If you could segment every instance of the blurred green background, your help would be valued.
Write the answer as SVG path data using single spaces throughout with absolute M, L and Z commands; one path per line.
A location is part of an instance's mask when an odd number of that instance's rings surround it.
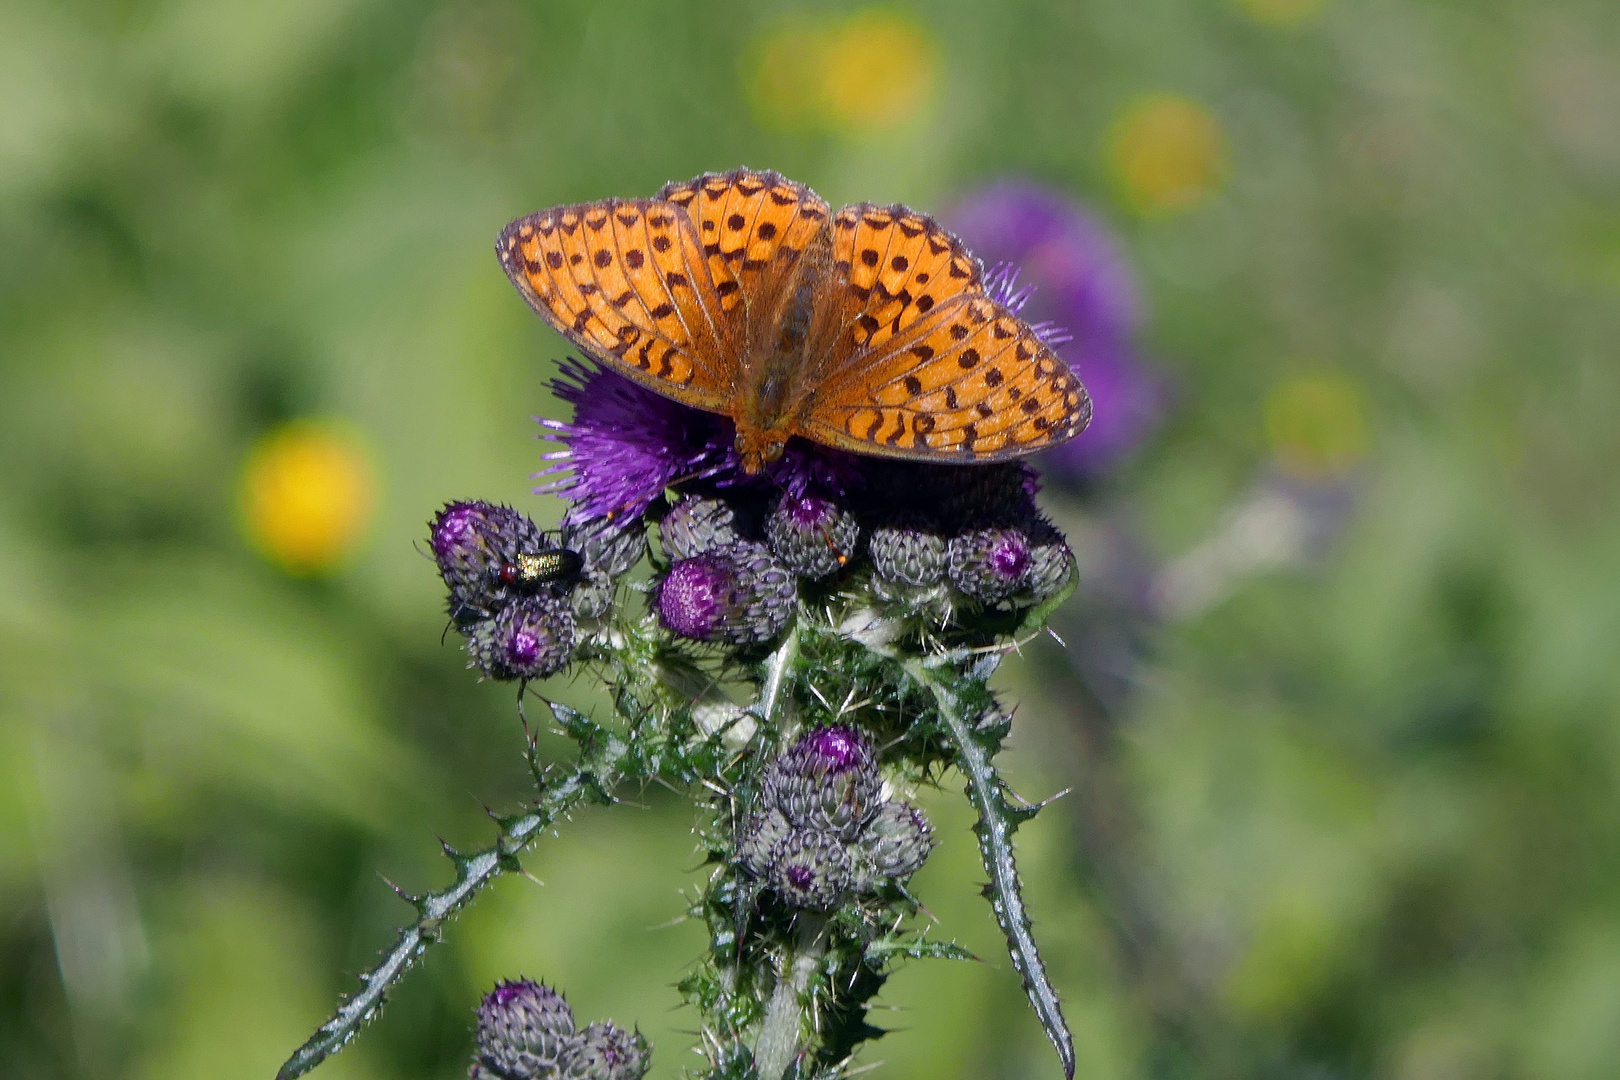
M 1159 437 L 1085 498 L 1049 492 L 1093 576 L 1062 621 L 1071 649 L 1043 639 L 1007 665 L 1003 684 L 1023 699 L 1009 770 L 1025 795 L 1078 789 L 1019 835 L 1034 913 L 1079 1042 L 1080 1076 L 1575 1080 L 1620 1075 L 1620 183 L 1620 9 L 1610 0 L 1101 0 L 900 5 L 475 0 L 6 0 L 0 27 L 0 1077 L 269 1078 L 408 914 L 377 874 L 417 890 L 446 880 L 434 833 L 466 848 L 488 839 L 479 802 L 510 808 L 526 790 L 510 687 L 475 684 L 445 626 L 422 524 L 449 497 L 504 498 L 551 522 L 561 505 L 528 495 L 546 383 L 565 347 L 514 296 L 490 249 L 506 220 L 556 202 L 651 193 L 666 180 L 747 163 L 809 182 L 832 201 L 903 200 L 927 210 L 1002 176 L 1032 177 L 1087 202 L 1118 231 L 1146 296 L 1144 347 L 1175 388 Z M 652 790 L 636 805 L 584 814 L 527 860 L 543 884 L 504 879 L 463 918 L 360 1040 L 317 1076 L 461 1076 L 478 993 L 519 972 L 562 985 L 582 1015 L 640 1024 L 656 1043 L 655 1077 L 697 1064 L 673 983 L 702 944 L 678 893 L 698 879 L 686 804 Z M 916 885 L 940 923 L 986 962 L 910 966 L 885 991 L 879 1077 L 1051 1077 L 1057 1072 L 982 902 L 967 815 L 954 781 L 928 801 L 945 841 Z M 1327 488 L 1351 508 L 1308 553 L 1266 525 L 1266 491 Z M 1160 619 L 1118 601 L 1113 565 L 1148 574 Z M 1117 638 L 1106 680 L 1075 655 Z

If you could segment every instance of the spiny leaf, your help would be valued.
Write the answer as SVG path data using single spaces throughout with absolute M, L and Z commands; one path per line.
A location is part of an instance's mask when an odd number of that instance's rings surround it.
M 1024 984 L 1028 998 L 1058 1054 L 1068 1080 L 1072 1080 L 1075 1067 L 1073 1040 L 1037 949 L 1023 901 L 1010 839 L 1018 818 L 1005 801 L 1005 787 L 985 747 L 981 745 L 960 708 L 958 694 L 941 680 L 936 672 L 915 659 L 903 662 L 907 672 L 934 695 L 940 718 L 950 730 L 957 745 L 958 764 L 968 781 L 968 795 L 979 816 L 974 829 L 979 838 L 982 860 L 991 880 L 985 889 L 998 924 L 1007 938 L 1010 957 Z

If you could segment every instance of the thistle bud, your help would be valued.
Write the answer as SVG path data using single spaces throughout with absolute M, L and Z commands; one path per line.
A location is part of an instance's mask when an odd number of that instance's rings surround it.
M 785 493 L 779 500 L 766 522 L 765 531 L 772 550 L 794 572 L 808 579 L 825 577 L 837 571 L 854 552 L 859 539 L 860 527 L 855 517 L 832 501 L 811 495 L 800 497 Z
M 615 579 L 606 572 L 587 566 L 583 571 L 569 598 L 575 614 L 581 619 L 593 619 L 601 617 L 611 610 L 617 591 Z
M 755 644 L 770 640 L 784 629 L 795 613 L 795 578 L 761 545 L 745 541 L 677 562 L 657 588 L 653 603 L 662 624 L 678 635 L 702 641 L 722 641 L 737 645 Z
M 485 677 L 498 680 L 531 679 L 547 677 L 562 669 L 572 658 L 575 645 L 576 627 L 573 610 L 567 601 L 551 596 L 522 597 L 505 607 L 493 618 L 476 623 L 468 632 L 467 649 L 470 666 L 477 668 Z
M 767 874 L 776 848 L 792 831 L 792 826 L 779 808 L 772 806 L 750 816 L 743 824 L 737 835 L 736 851 L 738 861 L 754 878 L 762 878 Z
M 579 553 L 587 569 L 616 579 L 631 570 L 647 552 L 646 530 L 638 517 L 624 528 L 608 518 L 565 518 L 561 532 L 563 546 Z
M 520 554 L 544 551 L 549 548 L 540 529 L 525 515 L 509 507 L 478 501 L 448 503 L 430 522 L 430 542 L 436 563 L 449 592 L 449 610 L 458 627 L 490 615 L 522 591 L 514 582 L 501 581 L 500 568 L 515 565 Z
M 732 545 L 740 539 L 734 509 L 723 500 L 693 496 L 689 496 L 676 505 L 659 523 L 660 536 L 665 553 L 673 560 L 688 559 L 703 553 Z
M 530 518 L 509 507 L 474 501 L 447 504 L 431 523 L 430 541 L 436 562 L 449 591 L 448 610 L 457 627 L 465 633 L 482 620 L 488 620 L 516 599 L 541 595 L 560 595 L 575 585 L 585 564 L 579 552 L 551 544 Z
M 868 542 L 868 551 L 876 573 L 887 581 L 915 587 L 933 586 L 945 578 L 947 545 L 945 538 L 929 530 L 919 520 L 885 525 L 873 531 Z
M 932 828 L 920 810 L 908 804 L 896 801 L 885 803 L 874 816 L 860 837 L 859 845 L 877 876 L 886 879 L 898 879 L 907 877 L 921 869 L 935 843 Z
M 1041 603 L 1057 595 L 1068 583 L 1075 565 L 1075 557 L 1061 533 L 1046 520 L 1036 520 L 1029 530 L 1029 566 L 1025 586 L 1033 603 Z
M 574 1014 L 564 999 L 549 986 L 526 980 L 499 983 L 484 999 L 478 1011 L 474 1058 L 469 1074 L 472 1080 L 533 1080 L 554 1075 L 560 1059 L 574 1042 Z
M 843 900 L 853 881 L 854 870 L 846 847 L 837 837 L 812 829 L 794 831 L 777 847 L 769 867 L 768 884 L 789 906 L 816 911 L 827 911 L 837 907 Z
M 842 724 L 812 731 L 792 746 L 775 762 L 765 780 L 766 801 L 781 810 L 793 827 L 821 830 L 844 840 L 851 840 L 876 811 L 881 797 L 881 779 L 871 747 L 858 731 Z
M 650 1051 L 645 1038 L 638 1032 L 626 1031 L 607 1021 L 590 1023 L 566 1051 L 558 1073 L 558 1080 L 639 1080 L 650 1068 Z
M 947 552 L 947 573 L 951 582 L 960 592 L 977 601 L 991 603 L 1005 599 L 1023 588 L 1027 580 L 1031 561 L 1027 536 L 1021 530 L 999 527 L 974 530 L 951 539 Z

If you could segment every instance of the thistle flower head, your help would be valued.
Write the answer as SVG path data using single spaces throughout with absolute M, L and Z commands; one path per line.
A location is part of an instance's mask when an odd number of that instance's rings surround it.
M 470 1076 L 477 1080 L 531 1080 L 554 1075 L 558 1062 L 574 1039 L 575 1023 L 572 1010 L 561 995 L 543 983 L 523 979 L 500 982 L 484 999 L 478 1010 L 474 1060 Z
M 740 541 L 675 563 L 656 589 L 653 602 L 662 625 L 678 635 L 700 641 L 721 641 L 736 645 L 751 645 L 771 640 L 785 628 L 795 612 L 796 590 L 794 578 L 762 544 Z
M 797 439 L 789 441 L 781 458 L 756 477 L 745 473 L 735 446 L 735 430 L 729 418 L 681 405 L 601 366 L 568 361 L 551 385 L 557 396 L 575 406 L 572 422 L 541 420 L 547 437 L 565 445 L 547 457 L 553 463 L 538 475 L 554 478 L 537 490 L 557 493 L 571 500 L 583 516 L 621 519 L 640 516 L 665 488 L 680 481 L 718 489 L 733 487 L 779 488 L 798 495 L 816 489 L 840 493 L 860 485 L 863 476 L 860 460 L 849 454 Z
M 845 845 L 836 837 L 814 830 L 801 830 L 791 834 L 777 846 L 769 872 L 769 885 L 790 906 L 815 911 L 827 911 L 839 906 L 854 881 L 854 867 Z
M 539 527 L 526 515 L 506 506 L 476 500 L 447 503 L 430 523 L 429 541 L 436 564 L 449 592 L 448 609 L 458 626 L 492 614 L 517 596 L 534 592 L 542 582 L 518 570 L 521 563 L 551 549 Z
M 791 569 L 802 577 L 813 579 L 825 577 L 837 571 L 853 555 L 860 537 L 860 527 L 856 518 L 832 500 L 808 493 L 800 495 L 787 492 L 779 499 L 766 522 L 765 531 L 773 551 Z
M 627 1031 L 608 1021 L 592 1022 L 581 1032 L 567 1051 L 558 1074 L 559 1080 L 639 1080 L 650 1068 L 649 1046 L 639 1032 Z
M 944 580 L 947 540 L 928 520 L 917 515 L 874 528 L 868 541 L 868 554 L 878 575 L 888 582 L 917 587 L 933 586 Z
M 873 872 L 879 877 L 893 879 L 909 877 L 923 866 L 935 843 L 933 830 L 922 811 L 904 802 L 887 802 L 878 810 L 861 838 L 861 847 Z
M 483 620 L 469 628 L 467 646 L 469 665 L 478 669 L 485 677 L 497 680 L 534 679 L 547 677 L 560 671 L 572 658 L 576 642 L 576 625 L 573 607 L 565 600 L 548 595 L 516 599 L 492 618 Z
M 792 746 L 775 762 L 765 780 L 766 798 L 781 810 L 792 825 L 834 834 L 845 840 L 852 839 L 879 807 L 882 781 L 870 743 L 853 727 L 834 725 L 811 731 Z
M 716 548 L 728 546 L 739 540 L 736 510 L 724 499 L 690 496 L 678 502 L 659 523 L 659 533 L 665 553 L 673 559 L 687 559 Z
M 947 547 L 947 573 L 951 582 L 960 592 L 977 601 L 991 603 L 1008 598 L 1021 590 L 1027 583 L 1031 560 L 1028 536 L 1022 530 L 1011 528 L 989 528 L 974 530 L 953 538 Z

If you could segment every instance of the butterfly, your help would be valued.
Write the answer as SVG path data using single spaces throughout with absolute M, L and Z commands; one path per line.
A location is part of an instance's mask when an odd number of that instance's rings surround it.
M 1022 319 L 986 291 L 980 262 L 932 218 L 901 205 L 852 204 L 835 213 L 813 190 L 773 172 L 739 169 L 668 184 L 652 199 L 612 199 L 547 209 L 515 220 L 500 233 L 496 247 L 504 269 L 530 306 L 557 331 L 604 365 L 677 402 L 732 418 L 743 469 L 752 475 L 780 457 L 793 436 L 860 454 L 934 462 L 989 463 L 1026 456 L 1078 435 L 1090 420 L 1091 401 L 1077 377 Z

